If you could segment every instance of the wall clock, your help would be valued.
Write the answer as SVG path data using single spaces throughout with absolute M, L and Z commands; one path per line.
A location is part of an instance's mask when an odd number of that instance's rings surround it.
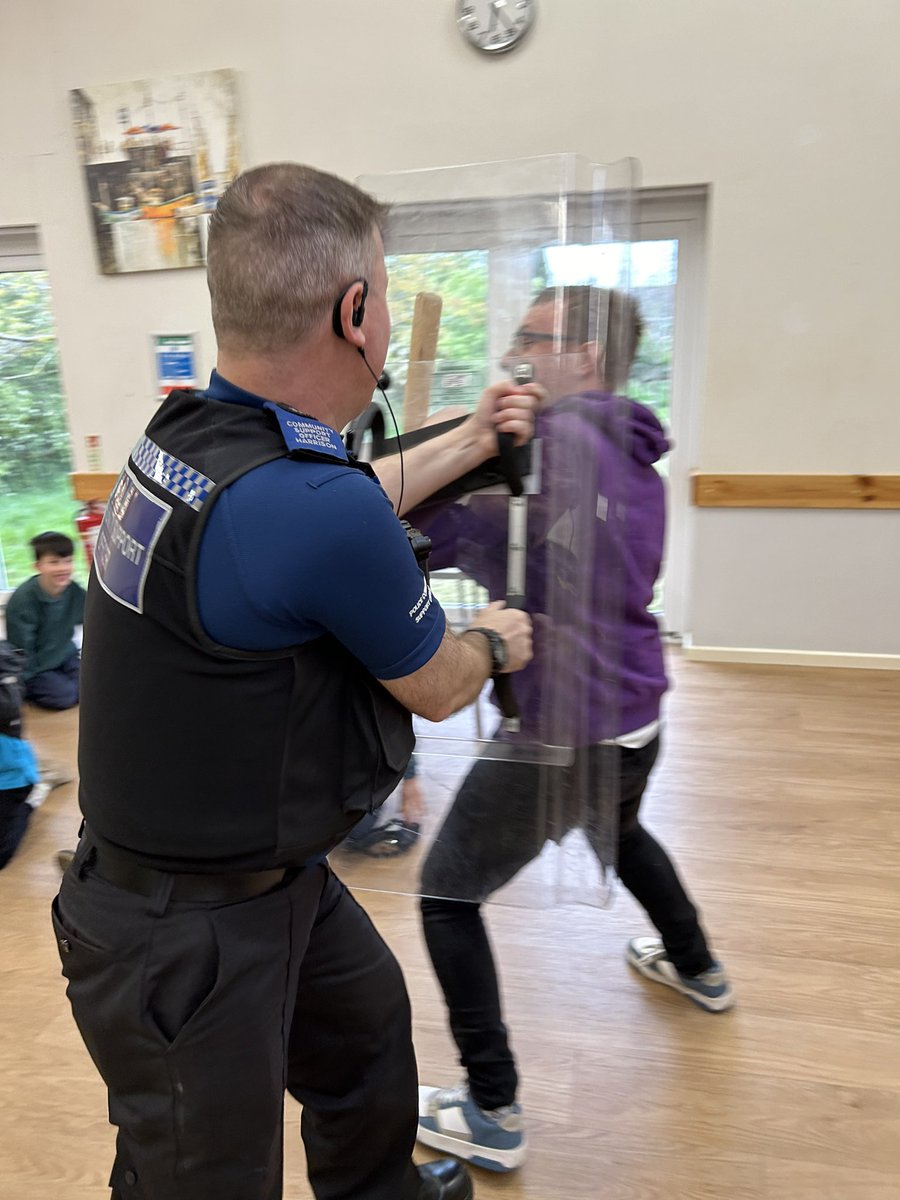
M 493 55 L 506 52 L 512 49 L 522 41 L 534 23 L 536 12 L 536 0 L 456 0 L 456 18 L 459 31 L 470 44 L 482 53 Z

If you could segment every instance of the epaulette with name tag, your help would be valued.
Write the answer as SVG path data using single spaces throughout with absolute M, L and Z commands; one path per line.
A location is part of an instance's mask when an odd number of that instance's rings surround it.
M 314 418 L 281 405 L 268 402 L 264 407 L 275 415 L 288 452 L 300 456 L 311 456 L 339 462 L 349 465 L 347 452 L 340 435 L 329 427 Z

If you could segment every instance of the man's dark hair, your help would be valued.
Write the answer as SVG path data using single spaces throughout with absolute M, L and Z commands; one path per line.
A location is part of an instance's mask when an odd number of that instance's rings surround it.
M 534 300 L 535 305 L 562 303 L 564 327 L 560 332 L 564 338 L 581 343 L 598 341 L 599 370 L 609 391 L 624 392 L 644 326 L 638 305 L 634 298 L 625 292 L 586 285 L 571 285 L 545 288 Z
M 43 557 L 51 556 L 62 557 L 72 557 L 74 553 L 74 545 L 71 538 L 64 534 L 52 531 L 47 531 L 37 535 L 30 540 L 29 545 L 33 548 L 35 561 L 39 561 Z
M 235 353 L 265 354 L 287 350 L 310 334 L 347 284 L 368 275 L 375 259 L 375 233 L 382 225 L 388 209 L 368 194 L 336 176 L 296 163 L 274 163 L 250 170 L 238 176 L 224 192 L 210 221 L 207 256 L 213 322 L 219 346 Z

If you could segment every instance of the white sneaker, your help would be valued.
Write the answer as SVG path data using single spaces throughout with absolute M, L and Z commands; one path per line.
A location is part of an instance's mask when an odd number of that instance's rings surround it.
M 68 769 L 59 764 L 47 762 L 40 765 L 40 776 L 38 781 L 34 786 L 25 801 L 34 809 L 40 807 L 46 800 L 52 790 L 73 780 L 73 775 Z
M 427 1146 L 453 1155 L 483 1168 L 497 1172 L 506 1172 L 519 1167 L 525 1159 L 527 1148 L 521 1106 L 517 1103 L 494 1110 L 481 1110 L 470 1097 L 467 1086 L 444 1089 L 419 1086 L 419 1118 L 417 1140 Z
M 47 762 L 41 765 L 40 774 L 40 783 L 48 785 L 48 791 L 73 781 L 74 776 L 70 770 L 61 764 Z
M 25 801 L 32 809 L 37 809 L 44 803 L 51 790 L 51 785 L 42 780 L 33 785 Z
M 734 1003 L 734 994 L 721 963 L 715 961 L 711 967 L 697 976 L 688 976 L 681 973 L 668 958 L 662 942 L 654 937 L 640 937 L 629 940 L 626 950 L 626 958 L 630 965 L 646 977 L 676 990 L 707 1011 L 718 1012 L 731 1008 Z

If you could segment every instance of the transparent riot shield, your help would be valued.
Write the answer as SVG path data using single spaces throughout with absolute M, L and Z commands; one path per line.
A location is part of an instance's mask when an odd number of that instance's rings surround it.
M 363 178 L 360 185 L 392 207 L 385 238 L 393 329 L 389 395 L 398 430 L 386 414 L 387 439 L 371 455 L 377 473 L 379 454 L 409 452 L 416 441 L 444 435 L 444 423 L 476 412 L 486 386 L 504 380 L 539 383 L 547 396 L 538 416 L 533 444 L 511 466 L 508 453 L 404 515 L 432 541 L 431 587 L 455 632 L 477 624 L 483 605 L 499 599 L 526 608 L 534 622 L 535 658 L 523 671 L 507 676 L 512 698 L 490 683 L 476 703 L 439 725 L 416 718 L 415 782 L 401 787 L 373 828 L 362 828 L 336 854 L 341 875 L 354 887 L 454 898 L 545 905 L 556 901 L 603 902 L 607 868 L 615 863 L 620 775 L 618 747 L 624 684 L 622 653 L 627 553 L 628 403 L 622 398 L 634 345 L 634 310 L 628 284 L 634 161 L 600 167 L 570 155 Z M 420 793 L 420 805 L 411 813 L 403 792 Z

